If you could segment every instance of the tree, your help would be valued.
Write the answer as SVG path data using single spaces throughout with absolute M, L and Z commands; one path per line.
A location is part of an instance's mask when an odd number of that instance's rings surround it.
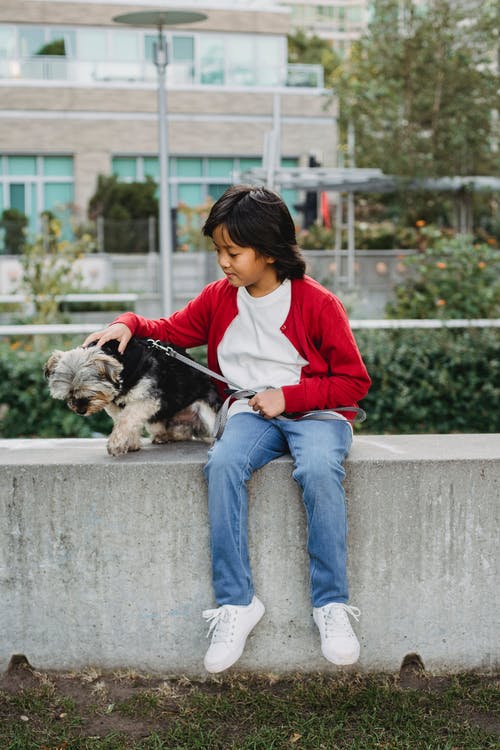
M 337 72 L 341 63 L 341 60 L 328 41 L 315 35 L 308 35 L 304 30 L 299 30 L 288 36 L 288 61 L 293 64 L 297 63 L 306 64 L 322 64 L 324 71 L 324 82 L 326 88 L 330 88 L 333 81 L 335 81 Z
M 385 173 L 412 177 L 493 174 L 498 173 L 498 153 L 492 148 L 494 123 L 492 112 L 499 107 L 498 92 L 498 75 L 495 58 L 498 42 L 498 29 L 495 18 L 495 1 L 485 0 L 468 13 L 461 4 L 445 0 L 431 0 L 424 11 L 409 0 L 375 0 L 373 18 L 367 35 L 352 45 L 350 58 L 337 72 L 333 85 L 340 99 L 341 123 L 344 133 L 348 122 L 353 122 L 356 136 L 356 165 L 381 168 Z
M 90 219 L 95 220 L 99 217 L 105 218 L 104 229 L 104 241 L 105 249 L 109 252 L 144 252 L 148 250 L 148 223 L 149 217 L 158 217 L 158 201 L 156 195 L 157 185 L 151 177 L 147 177 L 145 182 L 120 182 L 115 175 L 109 176 L 99 175 L 96 191 L 89 201 L 88 214 Z

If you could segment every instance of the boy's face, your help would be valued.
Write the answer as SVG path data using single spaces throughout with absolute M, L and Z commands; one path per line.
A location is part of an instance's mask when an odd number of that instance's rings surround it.
M 239 287 L 244 286 L 251 295 L 257 297 L 263 296 L 269 293 L 279 286 L 279 282 L 276 270 L 274 266 L 275 259 L 262 254 L 251 247 L 243 247 L 234 243 L 229 234 L 225 225 L 220 225 L 215 228 L 212 237 L 217 255 L 218 262 L 228 281 L 232 286 Z

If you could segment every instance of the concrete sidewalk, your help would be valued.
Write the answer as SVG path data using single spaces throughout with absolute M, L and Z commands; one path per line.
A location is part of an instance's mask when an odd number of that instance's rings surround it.
M 106 668 L 128 667 L 171 674 L 203 674 L 202 660 L 207 644 L 201 610 L 212 606 L 206 501 L 203 467 L 208 446 L 192 442 L 160 447 L 146 444 L 143 451 L 118 459 L 107 456 L 104 440 L 0 440 L 0 670 L 5 668 L 12 653 L 23 653 L 39 669 L 75 669 L 91 664 Z M 346 465 L 349 520 L 349 565 L 352 603 L 363 611 L 357 630 L 362 644 L 360 671 L 396 671 L 406 653 L 419 652 L 427 668 L 439 672 L 467 669 L 490 670 L 498 666 L 498 500 L 500 496 L 500 435 L 357 436 Z M 252 671 L 336 670 L 322 658 L 309 600 L 305 518 L 299 492 L 291 477 L 292 461 L 285 456 L 256 473 L 250 484 L 250 545 L 256 590 L 268 608 L 237 668 Z

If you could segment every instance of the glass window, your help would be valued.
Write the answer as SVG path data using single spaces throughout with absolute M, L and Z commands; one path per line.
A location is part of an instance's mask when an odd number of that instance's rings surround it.
M 73 157 L 69 156 L 47 156 L 43 158 L 43 176 L 48 176 L 73 177 Z
M 171 73 L 175 82 L 180 83 L 189 83 L 193 82 L 195 74 L 194 63 L 194 38 L 191 36 L 186 36 L 174 35 L 171 44 L 172 60 Z
M 157 34 L 145 34 L 144 39 L 144 55 L 146 60 L 153 62 L 154 60 L 154 45 L 157 39 Z
M 240 158 L 239 162 L 240 170 L 243 171 L 254 168 L 258 168 L 262 167 L 262 158 L 250 158 L 244 157 L 246 158 Z
M 158 182 L 159 176 L 159 165 L 157 157 L 144 157 L 144 177 L 149 176 Z
M 355 6 L 347 8 L 347 19 L 353 22 L 362 22 L 362 8 L 359 6 Z
M 172 57 L 173 61 L 192 61 L 194 58 L 194 37 L 190 36 L 184 36 L 174 35 L 172 39 Z
M 286 40 L 271 36 L 267 37 L 263 36 L 256 39 L 256 53 L 257 79 L 256 83 L 260 85 L 284 85 L 286 74 L 287 53 L 286 46 Z
M 0 27 L 0 59 L 3 58 L 15 57 L 16 53 L 16 31 L 15 27 Z
M 27 26 L 19 26 L 19 40 L 20 54 L 22 57 L 26 57 L 37 54 L 38 50 L 45 44 L 45 34 L 43 28 Z
M 224 177 L 231 178 L 234 167 L 234 160 L 231 158 L 208 158 L 208 176 L 213 177 Z
M 32 176 L 36 175 L 36 157 L 32 156 L 8 156 L 8 174 L 13 175 L 19 175 Z
M 82 60 L 104 60 L 108 58 L 107 49 L 107 36 L 106 31 L 94 29 L 90 30 L 83 29 L 79 29 L 77 38 L 78 50 L 78 58 Z
M 253 38 L 247 35 L 233 35 L 227 41 L 226 49 L 228 78 L 228 83 L 239 85 L 253 85 L 255 81 L 255 48 Z
M 209 196 L 214 202 L 226 191 L 229 186 L 229 183 L 221 184 L 212 183 L 207 185 L 207 191 Z
M 289 210 L 292 216 L 296 216 L 298 211 L 294 208 L 294 204 L 298 203 L 298 191 L 291 189 L 285 189 L 281 191 L 281 195 Z
M 35 183 L 31 183 L 31 185 L 26 185 L 26 188 L 30 187 L 29 193 L 30 197 L 29 202 L 29 206 L 27 206 L 25 212 L 28 216 L 29 221 L 28 223 L 28 227 L 31 232 L 36 232 L 38 225 L 37 197 L 37 186 Z
M 176 162 L 177 172 L 177 176 L 188 177 L 201 177 L 203 173 L 202 160 L 201 158 L 177 158 Z
M 75 30 L 59 28 L 60 29 L 49 29 L 48 36 L 50 41 L 54 41 L 60 39 L 64 40 L 65 55 L 68 57 L 75 57 L 75 50 L 76 34 Z
M 113 30 L 110 34 L 111 45 L 109 58 L 115 61 L 141 61 L 139 45 L 139 34 L 135 31 L 121 30 L 117 31 Z
M 201 184 L 178 184 L 178 201 L 192 207 L 200 205 L 203 203 L 203 192 Z
M 126 158 L 128 157 L 116 157 L 112 159 L 112 172 L 121 180 L 137 180 L 137 159 L 134 157 Z
M 9 199 L 10 207 L 19 211 L 25 213 L 26 209 L 25 192 L 25 185 L 21 184 L 11 183 L 9 187 Z
M 294 167 L 298 166 L 298 159 L 296 158 L 282 158 L 281 161 L 281 166 L 285 168 L 288 167 Z
M 200 77 L 201 83 L 208 84 L 223 84 L 225 76 L 224 67 L 224 44 L 222 38 L 210 35 L 200 36 L 200 67 L 201 73 Z
M 48 182 L 44 184 L 43 193 L 43 206 L 42 210 L 50 210 L 55 213 L 61 213 L 62 208 L 63 209 L 73 202 L 73 188 L 72 184 L 58 183 L 52 183 Z

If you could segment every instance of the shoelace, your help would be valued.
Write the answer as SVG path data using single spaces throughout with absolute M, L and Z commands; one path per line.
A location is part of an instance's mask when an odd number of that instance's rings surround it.
M 224 606 L 213 609 L 209 609 L 202 612 L 202 617 L 210 623 L 208 632 L 207 633 L 207 638 L 213 633 L 212 643 L 225 642 L 229 642 L 232 640 L 231 635 L 231 627 L 234 617 L 229 608 Z
M 331 632 L 332 628 L 340 628 L 345 631 L 345 634 L 352 634 L 351 626 L 348 617 L 349 614 L 358 622 L 361 613 L 359 608 L 341 603 L 339 603 L 329 607 L 324 615 L 325 627 L 325 633 L 326 637 L 332 636 Z

